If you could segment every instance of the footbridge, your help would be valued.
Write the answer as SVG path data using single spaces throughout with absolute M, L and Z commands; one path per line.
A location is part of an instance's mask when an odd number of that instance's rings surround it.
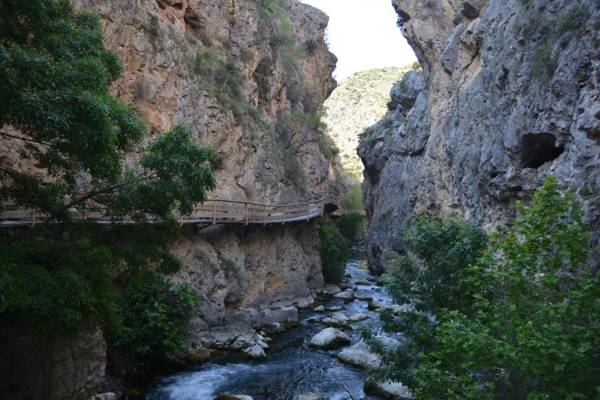
M 200 224 L 205 225 L 228 224 L 241 224 L 245 225 L 256 224 L 281 224 L 307 221 L 335 212 L 336 215 L 349 212 L 334 205 L 338 202 L 327 194 L 315 195 L 311 201 L 291 204 L 264 204 L 253 202 L 222 199 L 210 199 L 196 206 L 190 215 L 184 215 L 179 218 L 182 224 Z M 0 213 L 0 227 L 23 226 L 34 226 L 41 223 L 51 223 L 56 222 L 48 215 L 32 209 L 23 209 L 9 205 L 3 207 Z M 68 210 L 75 219 L 88 221 L 102 225 L 128 225 L 139 224 L 139 221 L 131 219 L 116 219 L 105 216 L 101 208 L 97 207 L 79 207 Z M 146 223 L 159 223 L 159 220 L 147 219 Z

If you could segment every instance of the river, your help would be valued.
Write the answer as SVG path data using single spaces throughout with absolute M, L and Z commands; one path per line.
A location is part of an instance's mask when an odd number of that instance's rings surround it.
M 350 391 L 355 399 L 375 399 L 364 394 L 363 387 L 366 377 L 363 371 L 339 361 L 335 356 L 339 350 L 325 351 L 312 348 L 308 345 L 311 337 L 325 327 L 319 322 L 331 312 L 316 312 L 312 309 L 300 312 L 299 323 L 295 327 L 273 337 L 266 359 L 257 361 L 245 359 L 237 355 L 224 355 L 180 373 L 156 379 L 151 386 L 147 398 L 151 400 L 212 400 L 217 395 L 223 393 L 233 393 L 251 396 L 255 400 L 294 400 L 299 394 L 314 393 L 322 395 L 325 399 L 336 400 L 352 399 L 347 392 Z M 367 328 L 377 335 L 382 329 L 378 313 L 369 309 L 366 301 L 356 300 L 349 302 L 331 298 L 317 303 L 327 307 L 342 306 L 348 316 L 359 312 L 367 314 L 369 318 L 360 322 L 352 323 L 352 330 L 345 330 L 355 344 L 361 340 L 361 329 Z M 355 282 L 367 279 L 375 280 L 367 271 L 366 262 L 361 259 L 353 259 L 347 263 L 346 270 L 351 282 Z M 354 294 L 369 296 L 383 304 L 391 304 L 391 300 L 384 289 L 374 284 L 364 285 L 358 284 Z

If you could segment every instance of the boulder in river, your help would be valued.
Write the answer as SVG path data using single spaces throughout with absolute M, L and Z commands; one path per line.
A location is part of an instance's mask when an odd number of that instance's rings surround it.
M 348 318 L 345 313 L 341 312 L 335 312 L 330 315 L 332 316 L 322 319 L 322 323 L 329 325 L 346 328 L 347 327 L 349 327 L 349 322 Z
M 105 393 L 97 394 L 91 397 L 89 400 L 116 400 L 117 398 L 116 394 L 112 392 L 107 392 Z
M 320 306 L 315 307 L 313 310 L 317 312 L 321 312 L 325 311 L 325 307 L 322 305 L 318 305 Z
M 265 354 L 264 348 L 257 344 L 255 344 L 243 350 L 243 353 L 252 358 L 258 359 L 261 358 L 265 358 L 266 356 L 266 352 Z
M 321 320 L 322 323 L 326 325 L 332 326 L 340 328 L 350 328 L 349 324 L 348 323 L 344 321 L 344 322 L 341 321 L 330 317 L 326 317 Z
M 384 308 L 384 304 L 383 304 L 378 301 L 374 299 L 368 302 L 368 309 L 373 311 L 375 310 L 379 310 L 383 308 Z
M 380 345 L 387 349 L 392 349 L 397 347 L 401 344 L 398 340 L 385 335 L 378 335 L 373 338 L 380 344 Z
M 343 332 L 337 329 L 329 327 L 322 330 L 320 332 L 313 336 L 310 342 L 310 346 L 312 347 L 324 349 L 333 349 L 341 347 L 350 344 L 350 338 Z
M 321 395 L 313 393 L 307 393 L 305 394 L 301 394 L 297 396 L 296 396 L 295 400 L 324 400 L 324 397 Z
M 365 313 L 356 313 L 347 318 L 352 322 L 357 322 L 368 319 L 370 317 Z
M 372 352 L 368 345 L 363 342 L 361 342 L 353 346 L 345 348 L 337 354 L 337 358 L 346 363 L 362 368 L 371 368 L 379 366 L 381 362 L 380 356 Z
M 331 306 L 326 308 L 327 311 L 342 311 L 343 309 L 343 307 L 341 306 Z
M 215 400 L 252 400 L 254 399 L 250 396 L 233 394 L 221 394 L 217 396 Z
M 390 381 L 382 382 L 370 378 L 366 380 L 364 387 L 365 394 L 377 396 L 385 400 L 410 400 L 413 398 L 410 390 L 400 383 Z
M 356 281 L 355 282 L 356 285 L 369 286 L 373 285 L 373 282 L 370 281 L 366 279 L 360 279 Z
M 363 301 L 371 301 L 374 299 L 371 296 L 362 294 L 355 294 L 355 299 Z
M 351 289 L 347 289 L 338 293 L 334 296 L 335 298 L 343 300 L 349 302 L 353 300 L 354 298 L 354 291 Z
M 307 296 L 309 297 L 303 297 L 297 298 L 294 302 L 295 306 L 299 309 L 306 309 L 310 307 L 315 301 L 313 297 L 311 296 Z
M 326 284 L 321 291 L 324 295 L 334 295 L 340 292 L 341 290 L 339 286 L 334 284 Z

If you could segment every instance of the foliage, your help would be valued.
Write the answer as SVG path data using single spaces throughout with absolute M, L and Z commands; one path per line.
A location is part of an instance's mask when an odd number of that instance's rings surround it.
M 404 349 L 398 350 L 392 358 L 386 357 L 385 366 L 379 373 L 401 379 L 414 390 L 418 399 L 573 399 L 596 398 L 600 389 L 597 378 L 600 374 L 600 287 L 597 276 L 591 273 L 587 264 L 588 250 L 588 235 L 582 221 L 582 214 L 571 193 L 565 194 L 553 178 L 549 178 L 536 193 L 533 202 L 528 206 L 518 205 L 518 214 L 513 225 L 495 233 L 483 254 L 472 265 L 467 265 L 470 260 L 460 263 L 461 273 L 454 287 L 467 290 L 467 302 L 446 302 L 445 308 L 438 308 L 433 317 L 419 312 L 405 314 L 399 319 L 389 318 L 393 327 L 408 326 L 407 321 L 413 319 L 418 328 L 406 332 L 410 339 Z M 435 232 L 426 230 L 423 237 L 441 237 Z
M 336 145 L 334 141 L 326 134 L 321 134 L 319 140 L 319 148 L 321 152 L 325 157 L 328 161 L 334 160 L 335 156 L 339 154 L 339 150 Z
M 467 223 L 451 220 L 433 220 L 421 216 L 410 223 L 403 240 L 406 249 L 410 256 L 401 257 L 398 265 L 392 269 L 387 280 L 390 293 L 396 302 L 405 302 L 412 301 L 419 310 L 433 312 L 446 308 L 455 308 L 466 301 L 468 294 L 458 283 L 461 273 L 461 269 L 475 261 L 486 245 L 486 236 L 482 231 Z
M 249 109 L 249 105 L 243 95 L 242 88 L 244 80 L 234 60 L 230 58 L 223 60 L 211 49 L 198 51 L 195 58 L 193 69 L 195 73 L 205 78 L 208 84 L 209 89 L 217 101 L 223 106 L 224 110 L 231 110 L 238 121 Z
M 162 345 L 150 341 L 150 351 L 171 351 L 180 340 L 183 309 L 171 306 L 177 299 L 184 305 L 192 301 L 186 289 L 163 283 L 153 283 L 154 297 L 135 297 L 140 309 L 153 310 L 154 314 L 125 315 L 119 306 L 121 293 L 127 298 L 128 277 L 135 278 L 146 268 L 147 274 L 172 273 L 180 264 L 167 248 L 171 235 L 177 232 L 179 215 L 190 213 L 194 204 L 204 200 L 206 191 L 215 187 L 212 169 L 217 157 L 215 151 L 194 145 L 189 130 L 179 125 L 161 136 L 144 151 L 138 151 L 139 161 L 132 160 L 125 166 L 121 159 L 146 134 L 146 128 L 130 106 L 110 95 L 110 86 L 121 74 L 121 65 L 116 56 L 104 48 L 102 32 L 97 18 L 88 14 L 74 14 L 67 1 L 39 0 L 24 1 L 8 0 L 0 4 L 0 85 L 3 95 L 0 101 L 0 140 L 13 147 L 21 159 L 45 171 L 46 175 L 19 168 L 20 163 L 0 166 L 0 205 L 12 201 L 17 207 L 36 209 L 53 217 L 57 224 L 41 224 L 30 230 L 4 230 L 0 235 L 0 316 L 2 329 L 26 330 L 49 336 L 75 332 L 87 323 L 101 324 L 113 341 L 136 328 L 135 318 L 147 318 L 143 322 Z M 90 206 L 101 207 L 107 216 L 117 219 L 131 217 L 142 223 L 151 217 L 164 223 L 155 228 L 148 226 L 105 228 L 73 219 L 72 210 L 86 211 Z M 132 344 L 140 351 L 135 338 L 129 335 Z M 161 302 L 170 305 L 158 311 Z M 168 296 L 162 292 L 176 293 Z
M 307 39 L 304 43 L 304 50 L 307 55 L 312 55 L 317 50 L 318 46 L 318 44 L 316 40 L 311 38 L 312 39 Z
M 360 184 L 356 184 L 348 188 L 343 199 L 342 203 L 342 207 L 345 209 L 357 211 L 365 209 L 364 208 L 362 189 Z
M 534 78 L 542 78 L 551 76 L 556 68 L 556 62 L 553 58 L 551 49 L 547 46 L 539 47 L 534 55 L 531 65 L 531 72 Z
M 559 34 L 570 31 L 579 32 L 585 27 L 585 22 L 589 13 L 585 6 L 581 4 L 572 4 L 566 11 L 559 15 L 556 24 L 556 32 Z
M 319 223 L 318 230 L 321 246 L 320 251 L 324 278 L 326 283 L 339 283 L 343 280 L 345 271 L 345 264 L 350 256 L 350 241 L 343 236 L 332 221 L 328 219 L 324 219 Z
M 341 234 L 350 241 L 352 242 L 358 239 L 364 227 L 364 217 L 360 214 L 355 212 L 353 213 L 345 214 L 340 217 L 338 221 L 336 221 L 336 225 Z
M 152 271 L 146 270 L 127 276 L 127 286 L 119 303 L 119 307 L 122 315 L 124 328 L 118 337 L 114 339 L 116 344 L 131 349 L 140 355 L 153 354 L 171 354 L 182 350 L 187 336 L 188 327 L 187 323 L 198 299 L 196 294 L 185 285 L 168 283 L 163 276 Z
M 80 329 L 88 320 L 99 320 L 106 326 L 117 327 L 120 323 L 114 299 L 115 293 L 112 284 L 114 276 L 118 270 L 118 260 L 107 248 L 94 246 L 85 236 L 68 241 L 50 238 L 36 237 L 30 240 L 19 240 L 9 244 L 4 240 L 0 246 L 0 312 L 3 327 L 17 328 L 21 330 L 34 328 L 39 334 L 46 335 L 71 332 Z

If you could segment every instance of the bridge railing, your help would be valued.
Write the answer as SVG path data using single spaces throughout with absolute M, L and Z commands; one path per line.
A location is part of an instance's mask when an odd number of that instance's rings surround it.
M 196 206 L 191 214 L 180 217 L 180 221 L 185 224 L 197 223 L 210 224 L 267 224 L 293 222 L 312 219 L 323 215 L 325 201 L 323 197 L 318 197 L 311 201 L 297 204 L 271 205 L 250 202 L 215 199 L 210 199 Z M 53 222 L 51 216 L 32 210 L 19 208 L 13 205 L 4 205 L 0 213 L 0 226 L 36 225 L 36 223 Z M 129 218 L 121 219 L 111 219 L 105 215 L 102 208 L 97 206 L 84 205 L 69 210 L 75 219 L 84 220 L 106 225 L 119 225 L 136 224 L 140 222 Z M 149 217 L 146 223 L 155 223 L 160 222 Z

